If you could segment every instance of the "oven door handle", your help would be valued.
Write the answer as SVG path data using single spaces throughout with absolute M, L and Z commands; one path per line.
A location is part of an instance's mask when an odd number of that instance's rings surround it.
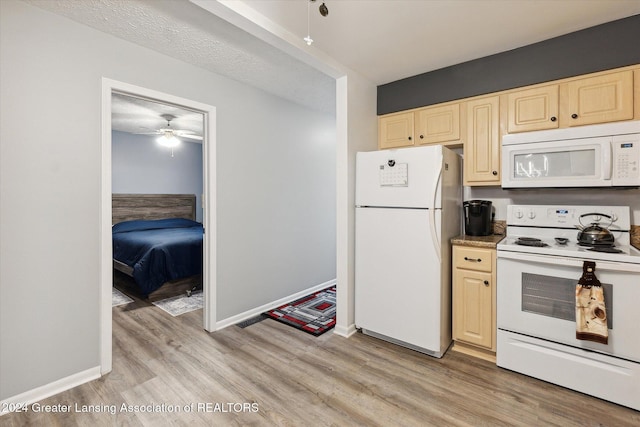
M 510 259 L 518 261 L 526 261 L 541 264 L 578 267 L 582 268 L 584 262 L 588 258 L 582 259 L 571 258 L 560 256 L 536 255 L 518 252 L 512 252 L 501 250 L 497 250 L 497 259 Z M 596 260 L 596 267 L 597 271 L 616 271 L 640 273 L 640 264 L 635 264 L 619 262 L 613 262 Z

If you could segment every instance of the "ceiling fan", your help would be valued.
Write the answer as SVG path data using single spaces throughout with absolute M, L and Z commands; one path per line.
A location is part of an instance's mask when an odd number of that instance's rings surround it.
M 156 131 L 147 133 L 140 133 L 143 134 L 155 134 L 160 135 L 157 141 L 162 145 L 170 147 L 176 147 L 180 142 L 178 138 L 184 138 L 196 140 L 203 140 L 202 136 L 197 135 L 191 131 L 179 130 L 171 127 L 171 121 L 177 117 L 171 114 L 170 114 L 163 114 L 160 116 L 168 122 L 165 128 L 157 129 Z

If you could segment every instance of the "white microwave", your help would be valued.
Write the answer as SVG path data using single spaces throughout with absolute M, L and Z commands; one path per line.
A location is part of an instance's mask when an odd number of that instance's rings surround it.
M 632 121 L 554 130 L 539 131 L 505 135 L 502 139 L 502 188 L 562 188 L 585 187 L 640 187 L 640 121 Z

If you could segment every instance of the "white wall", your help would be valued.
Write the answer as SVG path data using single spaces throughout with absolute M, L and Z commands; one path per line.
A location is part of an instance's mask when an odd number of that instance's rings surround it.
M 355 331 L 355 187 L 355 159 L 357 151 L 372 151 L 377 149 L 377 127 L 376 104 L 377 89 L 375 85 L 353 72 L 348 72 L 345 76 L 338 79 L 337 100 L 338 134 L 337 162 L 338 176 L 337 199 L 338 203 L 337 210 L 338 219 L 337 228 L 337 257 L 338 261 L 337 276 L 337 303 L 336 334 L 347 336 Z
M 160 145 L 155 141 L 158 136 L 146 135 L 137 135 L 116 131 L 112 131 L 112 192 L 128 194 L 196 194 L 196 220 L 202 222 L 203 210 L 201 200 L 203 189 L 203 155 L 202 144 L 183 140 L 180 145 L 172 149 Z
M 105 77 L 211 105 L 217 106 L 217 187 L 218 318 L 223 318 L 275 300 L 335 278 L 335 120 L 252 88 L 124 41 L 15 0 L 1 0 L 0 5 L 0 331 L 0 401 L 99 365 L 99 305 L 101 134 L 101 77 Z
M 496 220 L 506 220 L 506 213 L 508 204 L 516 204 L 549 205 L 558 204 L 562 205 L 613 206 L 631 206 L 631 224 L 640 225 L 640 189 L 616 189 L 612 190 L 587 188 L 581 189 L 541 189 L 519 190 L 503 190 L 499 187 L 482 188 L 478 187 L 465 187 L 464 200 L 480 199 L 492 201 Z
M 336 174 L 335 153 L 335 117 L 312 114 L 286 101 L 265 97 L 265 99 L 254 98 L 251 104 L 238 109 L 245 118 L 234 131 L 235 135 L 226 144 L 219 141 L 217 152 L 218 182 L 218 283 L 217 318 L 223 319 L 258 306 L 292 294 L 296 291 L 334 279 L 336 274 L 335 251 L 335 178 Z M 218 129 L 231 120 L 232 110 L 223 111 L 218 105 Z

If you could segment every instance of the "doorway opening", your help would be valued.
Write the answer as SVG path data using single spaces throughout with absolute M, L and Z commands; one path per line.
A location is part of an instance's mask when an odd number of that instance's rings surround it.
M 188 111 L 202 116 L 202 193 L 198 195 L 202 198 L 196 204 L 197 212 L 197 221 L 202 223 L 204 229 L 203 242 L 202 280 L 203 294 L 203 328 L 210 333 L 216 329 L 216 267 L 215 220 L 216 204 L 215 193 L 216 185 L 215 156 L 216 152 L 215 133 L 216 112 L 215 107 L 146 88 L 139 87 L 108 79 L 102 79 L 102 135 L 101 212 L 100 307 L 100 359 L 101 371 L 103 375 L 111 371 L 112 363 L 112 296 L 113 274 L 112 247 L 112 200 L 113 184 L 112 131 L 113 127 L 112 118 L 113 100 L 124 95 L 143 101 L 151 102 L 175 108 L 179 111 Z

